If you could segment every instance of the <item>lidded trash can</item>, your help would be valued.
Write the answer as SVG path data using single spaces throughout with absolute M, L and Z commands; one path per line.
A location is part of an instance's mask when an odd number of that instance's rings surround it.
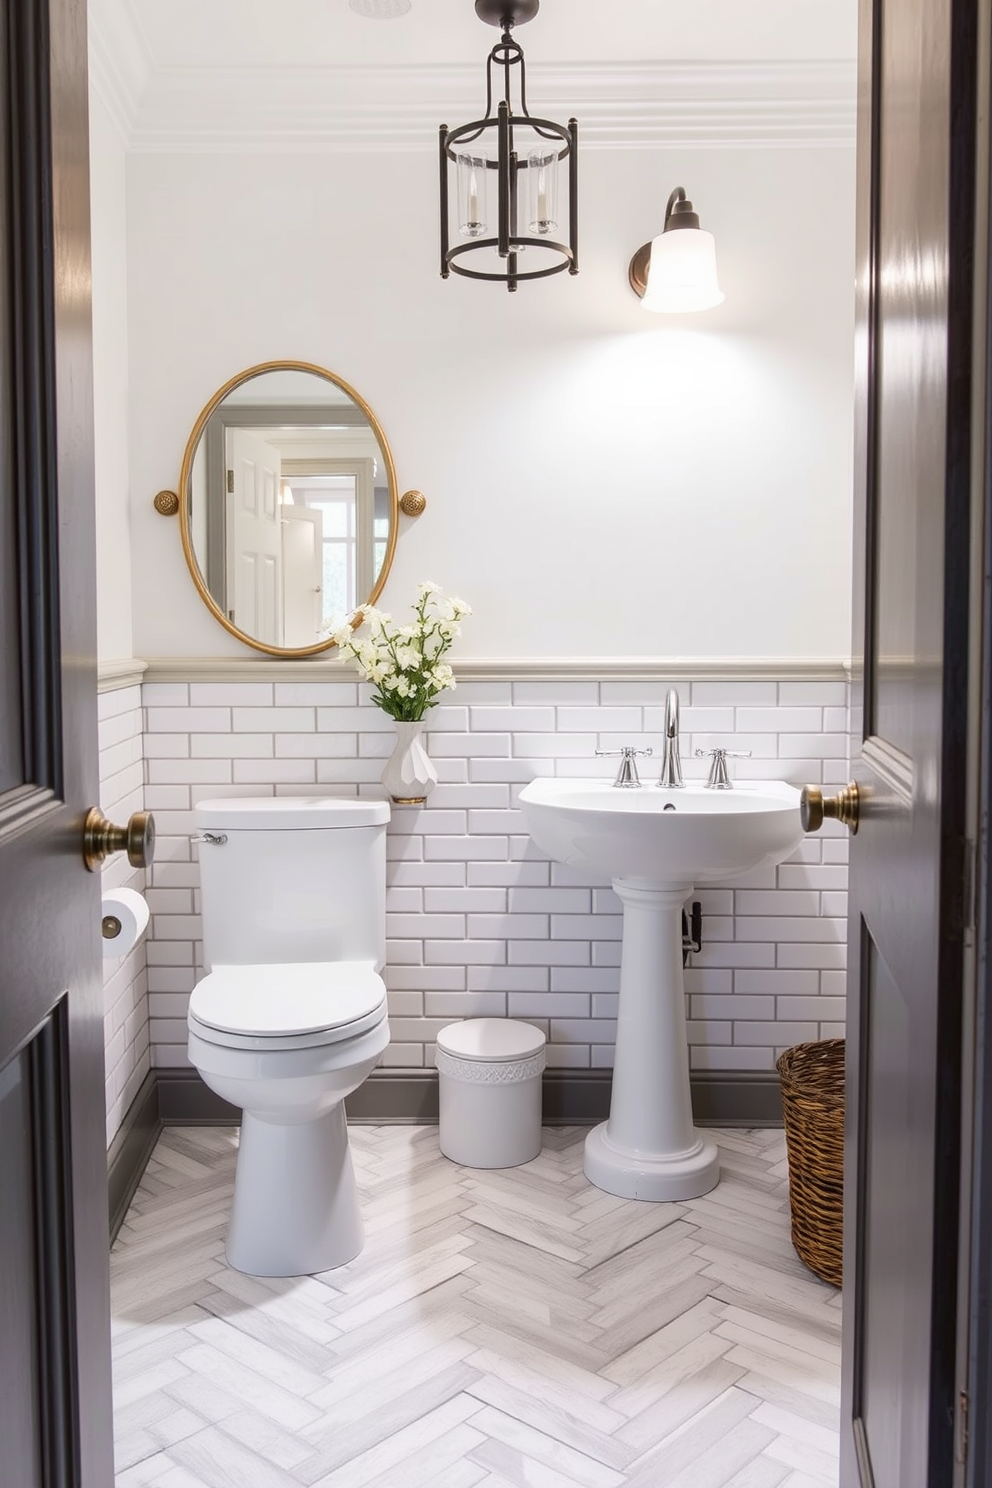
M 541 1151 L 542 1076 L 546 1061 L 544 1032 L 529 1024 L 505 1018 L 480 1018 L 449 1024 L 437 1034 L 436 1065 L 439 1073 L 440 1151 L 451 1161 L 475 1168 L 501 1168 L 519 1165 L 534 1159 Z

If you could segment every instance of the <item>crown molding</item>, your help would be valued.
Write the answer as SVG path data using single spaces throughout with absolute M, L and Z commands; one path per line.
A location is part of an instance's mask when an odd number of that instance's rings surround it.
M 88 7 L 88 63 L 91 88 L 106 108 L 125 144 L 130 145 L 133 123 L 140 109 L 140 103 L 154 70 L 154 61 L 147 41 L 140 29 L 132 7 L 126 0 L 100 0 L 99 5 L 91 3 Z
M 452 661 L 457 681 L 549 681 L 572 680 L 655 682 L 706 680 L 849 681 L 850 661 L 834 658 L 615 658 L 547 658 L 468 658 Z M 312 658 L 295 660 L 262 657 L 148 657 L 143 679 L 148 682 L 313 681 L 355 683 L 355 669 L 342 666 L 332 655 L 327 659 Z
M 129 149 L 140 152 L 329 151 L 411 153 L 436 151 L 438 123 L 471 119 L 481 112 L 482 71 L 476 66 L 233 68 L 152 68 L 132 27 L 130 49 L 109 50 L 107 30 L 94 26 L 96 74 L 101 93 L 107 88 L 129 120 Z M 846 148 L 854 145 L 856 117 L 856 68 L 848 61 L 735 63 L 662 62 L 543 65 L 531 88 L 534 113 L 556 116 L 577 113 L 583 148 Z

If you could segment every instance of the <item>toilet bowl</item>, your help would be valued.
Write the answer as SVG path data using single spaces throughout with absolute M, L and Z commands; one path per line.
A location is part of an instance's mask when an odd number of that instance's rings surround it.
M 390 1040 L 382 976 L 385 946 L 385 826 L 390 811 L 386 803 L 333 798 L 264 799 L 205 801 L 195 809 L 199 840 L 206 975 L 190 995 L 188 1056 L 208 1087 L 244 1110 L 226 1255 L 234 1268 L 258 1275 L 309 1275 L 344 1264 L 362 1250 L 363 1231 L 342 1101 L 368 1077 Z

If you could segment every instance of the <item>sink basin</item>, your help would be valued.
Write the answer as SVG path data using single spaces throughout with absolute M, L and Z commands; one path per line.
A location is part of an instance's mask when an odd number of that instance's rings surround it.
M 696 783 L 679 789 L 617 789 L 605 780 L 538 779 L 526 786 L 519 797 L 532 839 L 551 859 L 611 879 L 623 906 L 623 932 L 615 1055 L 609 1120 L 593 1129 L 585 1139 L 585 1175 L 599 1188 L 625 1198 L 672 1202 L 703 1195 L 719 1181 L 717 1146 L 693 1125 L 686 1040 L 681 908 L 695 885 L 721 880 L 789 857 L 802 838 L 798 790 L 782 781 L 748 782 L 717 791 Z
M 537 779 L 526 786 L 519 797 L 531 837 L 553 860 L 612 878 L 636 879 L 652 883 L 697 885 L 732 877 L 768 862 L 780 862 L 794 851 L 802 837 L 798 789 L 780 781 L 741 783 L 728 790 L 710 790 L 700 783 L 673 790 L 646 785 L 638 789 L 618 789 L 603 779 Z

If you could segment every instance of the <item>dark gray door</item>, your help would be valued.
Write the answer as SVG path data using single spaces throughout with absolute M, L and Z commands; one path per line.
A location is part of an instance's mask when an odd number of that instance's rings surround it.
M 844 1360 L 841 1481 L 845 1488 L 932 1488 L 952 1482 L 954 1454 L 964 909 L 967 845 L 970 458 L 977 0 L 861 0 L 858 256 L 858 437 L 853 775 L 860 794 L 860 827 L 851 845 L 844 1282 Z
M 106 1164 L 104 1134 L 102 990 L 99 975 L 100 882 L 82 864 L 83 819 L 97 797 L 94 540 L 89 277 L 89 220 L 85 5 L 77 0 L 20 0 L 4 5 L 0 31 L 0 179 L 4 205 L 0 255 L 0 1001 L 0 1482 L 13 1488 L 109 1488 L 113 1478 L 109 1353 Z

